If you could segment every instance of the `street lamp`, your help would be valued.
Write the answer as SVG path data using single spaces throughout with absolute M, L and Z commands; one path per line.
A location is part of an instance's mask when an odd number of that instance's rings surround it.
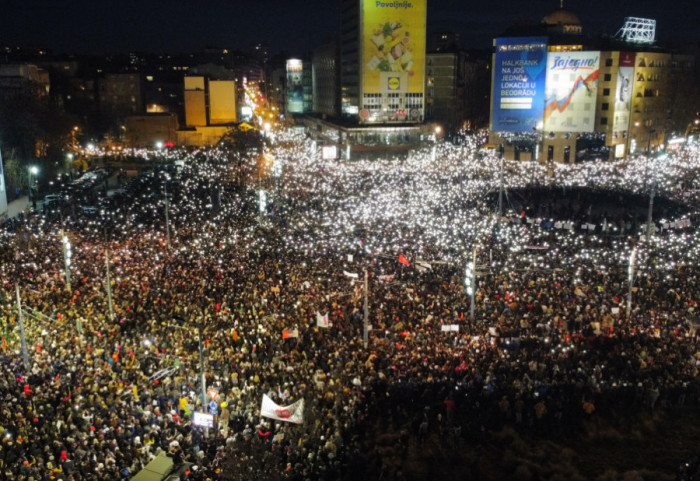
M 28 181 L 29 186 L 28 195 L 29 199 L 32 203 L 33 207 L 36 208 L 36 201 L 35 196 L 33 191 L 34 187 L 35 177 L 39 174 L 39 170 L 37 166 L 29 166 L 28 170 L 29 174 Z

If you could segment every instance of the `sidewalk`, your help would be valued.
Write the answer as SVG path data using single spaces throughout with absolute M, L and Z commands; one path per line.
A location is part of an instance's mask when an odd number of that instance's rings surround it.
M 23 196 L 9 203 L 8 204 L 8 209 L 6 214 L 7 218 L 12 218 L 23 212 L 28 208 L 30 204 L 27 196 Z

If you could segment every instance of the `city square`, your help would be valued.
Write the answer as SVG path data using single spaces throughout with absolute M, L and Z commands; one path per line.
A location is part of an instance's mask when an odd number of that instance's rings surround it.
M 139 7 L 58 12 L 48 3 L 32 11 L 38 27 L 49 20 L 56 33 L 38 28 L 35 37 L 0 18 L 10 40 L 0 51 L 0 479 L 11 481 L 85 480 L 200 481 L 267 479 L 296 481 L 460 479 L 534 481 L 688 481 L 700 479 L 700 315 L 700 235 L 700 93 L 696 31 L 670 7 L 655 20 L 610 5 L 617 33 L 592 5 L 580 17 L 561 2 L 537 6 L 536 20 L 509 18 L 468 2 L 451 10 L 438 2 L 341 0 L 321 12 L 320 4 L 250 5 L 233 20 L 215 1 L 191 12 L 176 6 L 166 16 L 149 0 Z M 10 16 L 21 25 L 30 10 L 19 4 Z M 314 33 L 292 20 L 314 18 Z M 64 52 L 31 46 L 34 38 Z

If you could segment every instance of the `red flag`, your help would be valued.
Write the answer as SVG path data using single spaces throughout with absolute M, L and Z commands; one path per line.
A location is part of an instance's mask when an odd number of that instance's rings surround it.
M 409 262 L 407 258 L 400 254 L 399 257 L 398 262 L 405 265 L 405 266 L 409 266 Z

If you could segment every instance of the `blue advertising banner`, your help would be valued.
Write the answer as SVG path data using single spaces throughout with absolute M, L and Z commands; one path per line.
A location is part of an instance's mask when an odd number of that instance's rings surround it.
M 522 38 L 496 38 L 495 64 L 493 90 L 492 118 L 491 127 L 493 132 L 530 132 L 542 122 L 544 110 L 547 55 L 547 37 L 532 37 Z

